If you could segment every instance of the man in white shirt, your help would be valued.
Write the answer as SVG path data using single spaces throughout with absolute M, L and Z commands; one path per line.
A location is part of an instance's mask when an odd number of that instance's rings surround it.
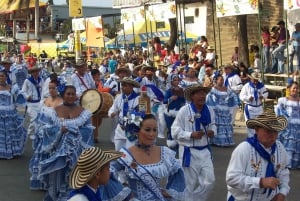
M 290 189 L 289 184 L 289 171 L 287 167 L 288 161 L 288 157 L 284 147 L 280 142 L 276 140 L 278 136 L 278 132 L 285 129 L 287 125 L 287 120 L 282 116 L 276 117 L 274 113 L 273 114 L 263 113 L 255 118 L 247 121 L 246 124 L 248 128 L 255 129 L 256 134 L 237 146 L 233 152 L 226 173 L 226 180 L 228 192 L 227 200 L 230 201 L 285 201 Z

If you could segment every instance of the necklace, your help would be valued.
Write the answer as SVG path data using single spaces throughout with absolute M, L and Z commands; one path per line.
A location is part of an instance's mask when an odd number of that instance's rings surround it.
M 151 147 L 155 146 L 153 145 L 155 144 L 147 145 L 141 144 L 137 141 L 135 145 L 140 149 L 142 149 L 149 157 L 150 155 L 150 151 Z
M 63 105 L 69 107 L 75 107 L 77 105 L 74 103 L 69 103 L 63 102 Z

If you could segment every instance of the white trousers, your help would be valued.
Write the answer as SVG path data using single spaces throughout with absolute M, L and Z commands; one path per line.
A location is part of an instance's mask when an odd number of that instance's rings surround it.
M 127 139 L 125 135 L 125 131 L 123 130 L 122 129 L 120 125 L 118 124 L 115 130 L 114 141 L 115 146 L 115 150 L 118 151 L 123 147 L 128 148 L 134 145 L 135 143 L 135 141 L 132 141 L 132 142 Z
M 212 191 L 214 185 L 215 179 L 214 170 L 210 152 L 208 149 L 198 150 L 191 148 L 191 156 L 190 167 L 183 167 L 185 175 L 186 188 L 184 198 L 185 201 L 206 201 L 210 192 Z M 179 156 L 182 163 L 182 161 L 184 146 L 179 145 Z
M 27 115 L 29 116 L 30 120 L 29 127 L 28 125 L 27 133 L 30 138 L 33 139 L 35 138 L 36 130 L 36 120 L 37 116 L 40 111 L 40 103 L 28 103 L 27 106 Z
M 246 107 L 248 107 L 249 117 L 251 118 L 248 118 L 248 115 L 246 114 L 246 110 L 244 111 L 245 121 L 248 121 L 246 120 L 255 118 L 259 115 L 263 113 L 263 106 L 258 107 L 254 107 L 249 105 Z M 252 137 L 255 133 L 255 131 L 256 130 L 247 128 L 248 133 L 248 137 Z

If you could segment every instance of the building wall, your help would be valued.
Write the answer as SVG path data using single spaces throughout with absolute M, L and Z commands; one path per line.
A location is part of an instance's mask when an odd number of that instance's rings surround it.
M 218 65 L 221 65 L 220 59 L 222 56 L 222 64 L 229 63 L 231 62 L 231 58 L 235 46 L 238 46 L 237 33 L 238 35 L 236 16 L 228 17 L 216 18 L 215 12 L 213 16 L 212 3 L 210 2 L 206 2 L 207 7 L 208 11 L 207 20 L 207 36 L 210 45 L 216 46 L 216 52 L 219 58 L 218 61 Z M 277 24 L 278 21 L 283 19 L 283 0 L 263 0 L 262 3 L 263 9 L 261 13 L 261 26 L 269 26 L 270 29 Z M 259 44 L 259 38 L 260 32 L 258 28 L 259 21 L 258 19 L 258 15 L 247 15 L 248 39 L 248 44 Z M 220 43 L 221 45 L 221 54 L 220 51 Z M 215 38 L 214 35 L 214 28 L 215 30 Z M 217 25 L 219 21 L 219 26 Z

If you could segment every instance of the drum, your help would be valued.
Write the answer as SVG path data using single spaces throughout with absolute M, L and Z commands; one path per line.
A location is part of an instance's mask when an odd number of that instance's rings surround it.
M 102 105 L 98 113 L 99 116 L 102 117 L 108 117 L 108 112 L 110 108 L 113 104 L 114 99 L 112 95 L 110 93 L 102 92 L 101 91 L 102 98 L 103 102 L 102 100 Z
M 112 106 L 113 102 L 113 97 L 108 93 L 100 92 L 95 89 L 88 89 L 90 90 L 86 90 L 82 95 L 80 99 L 80 105 L 84 108 L 91 112 L 94 116 L 95 115 L 102 117 L 107 117 L 107 114 L 110 107 Z

